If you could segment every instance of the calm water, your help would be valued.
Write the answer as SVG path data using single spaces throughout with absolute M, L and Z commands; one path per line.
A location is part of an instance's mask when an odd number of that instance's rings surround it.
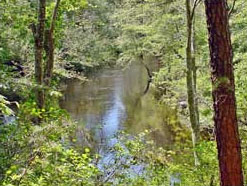
M 61 107 L 67 110 L 71 115 L 73 119 L 77 121 L 79 127 L 85 125 L 90 130 L 94 137 L 96 146 L 99 152 L 104 151 L 104 147 L 112 146 L 117 141 L 115 135 L 118 131 L 123 130 L 134 135 L 143 131 L 146 129 L 156 129 L 150 136 L 157 144 L 163 146 L 172 144 L 173 137 L 167 124 L 176 121 L 176 116 L 175 112 L 165 105 L 162 106 L 157 103 L 153 97 L 151 88 L 145 95 L 144 93 L 147 86 L 148 78 L 147 72 L 144 66 L 139 63 L 131 65 L 124 70 L 114 69 L 116 70 L 104 70 L 91 76 L 89 81 L 85 83 L 75 80 L 67 82 L 63 100 L 61 102 Z M 79 131 L 77 135 L 78 143 L 82 143 L 84 137 Z

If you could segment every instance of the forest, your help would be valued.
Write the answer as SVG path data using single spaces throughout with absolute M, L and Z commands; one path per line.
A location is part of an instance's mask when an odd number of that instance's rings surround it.
M 161 186 L 243 186 L 247 184 L 247 75 L 247 2 L 243 0 L 0 0 L 0 185 L 5 186 Z

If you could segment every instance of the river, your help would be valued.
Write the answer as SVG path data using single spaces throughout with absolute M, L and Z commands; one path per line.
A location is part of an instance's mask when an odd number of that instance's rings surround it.
M 151 129 L 155 131 L 151 133 L 150 138 L 155 141 L 158 146 L 169 146 L 172 144 L 173 138 L 170 128 L 168 124 L 176 120 L 176 113 L 169 106 L 158 104 L 153 95 L 152 88 L 147 91 L 149 77 L 146 68 L 140 63 L 135 63 L 124 69 L 112 69 L 102 70 L 94 74 L 92 74 L 87 82 L 82 82 L 78 80 L 71 80 L 66 82 L 66 88 L 64 92 L 64 97 L 61 101 L 61 107 L 67 110 L 73 119 L 78 122 L 78 127 L 83 126 L 90 130 L 96 141 L 97 152 L 102 153 L 105 147 L 113 146 L 117 141 L 115 136 L 121 129 L 132 135 L 135 135 L 147 129 Z M 83 137 L 78 131 L 77 138 L 80 143 Z

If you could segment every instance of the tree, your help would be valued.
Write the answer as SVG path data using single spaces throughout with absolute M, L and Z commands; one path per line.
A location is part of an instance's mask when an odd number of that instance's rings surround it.
M 214 120 L 215 124 L 218 153 L 221 181 L 221 186 L 242 186 L 243 184 L 242 166 L 241 157 L 241 149 L 238 129 L 236 111 L 235 86 L 234 81 L 233 58 L 233 54 L 228 19 L 229 17 L 227 9 L 227 4 L 225 0 L 205 0 L 205 8 L 209 35 L 208 39 L 209 43 L 211 63 L 211 77 L 213 88 L 212 92 L 214 104 L 214 113 L 215 111 Z
M 34 37 L 35 43 L 34 42 L 35 54 L 35 80 L 39 87 L 38 86 L 36 94 L 37 98 L 37 101 L 38 107 L 42 109 L 44 106 L 44 90 L 42 90 L 43 80 L 44 80 L 43 69 L 43 44 L 45 28 L 46 8 L 46 0 L 39 0 L 38 15 L 38 25 L 32 24 L 32 29 Z
M 56 20 L 60 3 L 60 0 L 57 0 L 54 9 L 49 29 L 45 29 L 46 9 L 46 0 L 40 0 L 39 2 L 38 15 L 38 25 L 32 24 L 32 29 L 34 37 L 35 43 L 35 78 L 38 85 L 39 86 L 37 90 L 37 100 L 38 106 L 41 110 L 44 107 L 45 103 L 45 97 L 44 90 L 42 90 L 42 86 L 49 86 L 50 84 L 53 73 L 54 59 L 54 33 Z M 43 68 L 44 64 L 43 63 L 43 54 L 45 50 L 46 57 L 46 61 L 45 68 Z
M 61 1 L 60 0 L 56 0 L 56 3 L 53 11 L 52 18 L 50 26 L 50 28 L 46 30 L 45 35 L 45 41 L 44 46 L 46 54 L 46 66 L 44 70 L 44 81 L 46 86 L 50 86 L 50 83 L 53 75 L 54 61 L 54 34 L 56 19 L 57 19 L 58 9 Z
M 190 119 L 192 131 L 192 141 L 194 149 L 195 166 L 199 164 L 199 160 L 195 148 L 199 140 L 200 129 L 199 126 L 199 115 L 197 99 L 196 92 L 196 74 L 195 53 L 195 29 L 194 25 L 195 21 L 195 10 L 198 5 L 200 2 L 200 0 L 190 1 L 192 0 L 186 0 L 186 4 L 187 26 L 187 38 L 186 57 L 187 71 L 186 75 L 187 85 L 187 92 L 189 109 Z M 190 5 L 193 3 L 193 6 Z
M 46 7 L 46 0 L 39 0 L 38 7 L 38 25 L 32 24 L 32 29 L 35 42 L 34 46 L 35 50 L 35 79 L 38 86 L 36 93 L 37 100 L 38 106 L 41 110 L 45 105 L 45 96 L 43 86 L 49 87 L 50 85 L 53 74 L 54 62 L 54 52 L 55 48 L 54 43 L 55 40 L 54 35 L 56 23 L 61 2 L 61 0 L 56 0 L 56 1 L 51 18 L 46 15 L 47 8 Z M 63 11 L 67 11 L 68 6 L 74 10 L 84 7 L 86 5 L 86 1 L 83 0 L 79 1 L 63 1 L 62 7 Z M 49 27 L 47 30 L 46 25 L 46 19 L 51 19 L 49 24 L 48 22 Z M 45 64 L 44 64 L 43 57 L 45 51 Z

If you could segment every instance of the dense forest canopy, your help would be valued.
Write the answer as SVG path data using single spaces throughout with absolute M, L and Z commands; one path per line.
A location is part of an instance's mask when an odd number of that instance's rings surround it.
M 52 185 L 132 185 L 237 186 L 242 186 L 246 183 L 247 129 L 247 75 L 247 3 L 243 0 L 84 0 L 0 0 L 0 185 Z

